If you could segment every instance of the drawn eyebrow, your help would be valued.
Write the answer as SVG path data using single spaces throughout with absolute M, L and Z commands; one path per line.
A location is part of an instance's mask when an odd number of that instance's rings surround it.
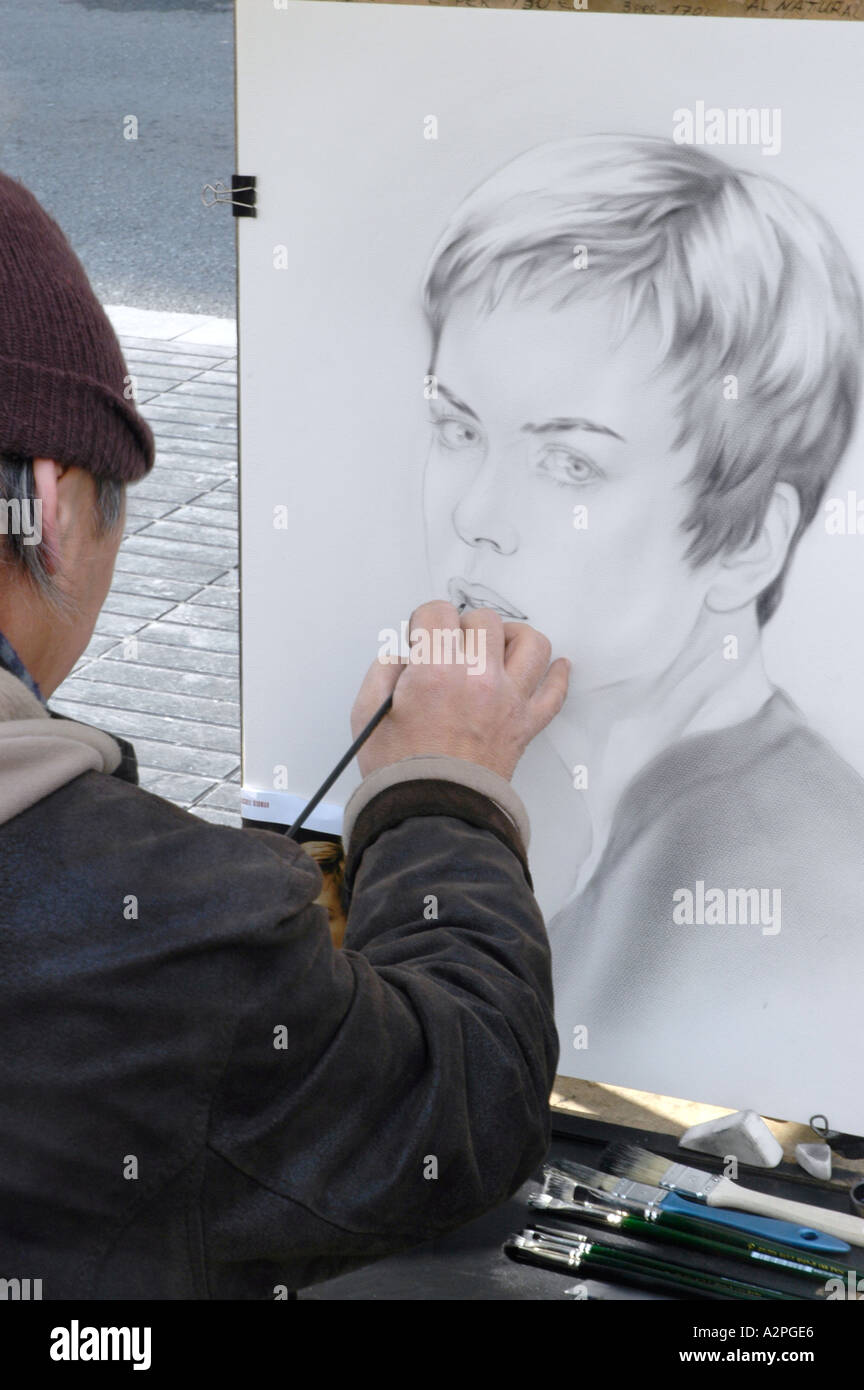
M 480 420 L 476 413 L 464 402 L 439 382 L 437 384 L 437 390 L 440 395 L 443 395 L 452 406 L 476 421 L 479 425 Z
M 522 426 L 522 431 L 535 434 L 580 430 L 586 432 L 604 434 L 625 442 L 625 438 L 609 427 L 582 417 L 556 417 L 538 424 L 530 422 Z M 438 381 L 437 390 L 451 405 L 480 424 L 480 419 L 470 407 Z
M 538 434 L 575 430 L 608 435 L 626 443 L 622 436 L 608 426 L 579 417 L 558 417 L 539 424 L 528 423 L 521 427 L 523 431 Z

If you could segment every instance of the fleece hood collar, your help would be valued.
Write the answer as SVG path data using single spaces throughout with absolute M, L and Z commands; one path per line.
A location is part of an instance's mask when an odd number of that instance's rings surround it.
M 116 740 L 103 731 L 63 718 L 55 718 L 15 675 L 0 667 L 0 826 L 88 770 L 112 774 L 122 762 L 122 751 Z

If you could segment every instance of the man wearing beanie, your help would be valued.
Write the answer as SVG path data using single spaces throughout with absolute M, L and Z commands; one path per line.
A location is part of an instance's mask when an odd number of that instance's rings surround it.
M 357 729 L 393 689 L 393 710 L 361 752 L 362 782 L 346 808 L 346 889 L 349 911 L 343 951 L 332 946 L 317 865 L 297 844 L 273 832 L 213 826 L 140 789 L 132 745 L 51 711 L 47 702 L 87 646 L 109 586 L 123 527 L 125 490 L 154 466 L 154 438 L 128 395 L 126 366 L 113 330 L 60 228 L 21 184 L 0 174 L 0 1234 L 6 1277 L 41 1279 L 43 1299 L 273 1299 L 450 1230 L 506 1199 L 534 1170 L 548 1146 L 548 1098 L 557 1062 L 548 944 L 527 867 L 528 818 L 509 780 L 522 751 L 563 704 L 568 676 L 540 634 L 481 609 L 460 614 L 443 600 L 422 605 L 414 627 L 478 627 L 486 632 L 487 672 L 467 680 L 465 666 L 371 666 L 354 708 Z

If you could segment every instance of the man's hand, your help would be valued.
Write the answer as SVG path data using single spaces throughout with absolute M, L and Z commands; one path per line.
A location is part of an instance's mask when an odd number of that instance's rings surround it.
M 448 755 L 481 764 L 509 780 L 528 743 L 556 716 L 566 699 L 570 665 L 563 657 L 549 665 L 551 645 L 545 636 L 523 623 L 505 622 L 490 609 L 466 610 L 461 617 L 453 604 L 438 599 L 419 606 L 409 624 L 409 641 L 416 630 L 425 629 L 433 638 L 436 629 L 464 629 L 468 657 L 475 659 L 485 632 L 485 671 L 464 662 L 383 664 L 376 658 L 366 675 L 350 715 L 354 738 L 392 691 L 393 707 L 356 755 L 363 775 L 412 755 Z M 472 640 L 468 635 L 471 628 L 478 630 Z M 438 652 L 449 650 L 445 642 Z

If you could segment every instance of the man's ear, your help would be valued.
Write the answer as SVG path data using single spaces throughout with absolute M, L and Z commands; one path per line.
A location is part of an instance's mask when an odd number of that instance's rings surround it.
M 46 569 L 52 573 L 58 568 L 60 547 L 58 518 L 58 481 L 65 470 L 63 466 L 48 458 L 34 458 L 32 467 L 34 476 L 36 499 L 39 503 L 41 514 L 41 525 L 42 551 Z
M 751 543 L 723 557 L 714 580 L 707 591 L 705 602 L 710 611 L 719 613 L 737 610 L 754 601 L 773 581 L 782 570 L 800 519 L 801 507 L 798 492 L 792 485 L 781 482 L 776 485 L 760 531 Z

